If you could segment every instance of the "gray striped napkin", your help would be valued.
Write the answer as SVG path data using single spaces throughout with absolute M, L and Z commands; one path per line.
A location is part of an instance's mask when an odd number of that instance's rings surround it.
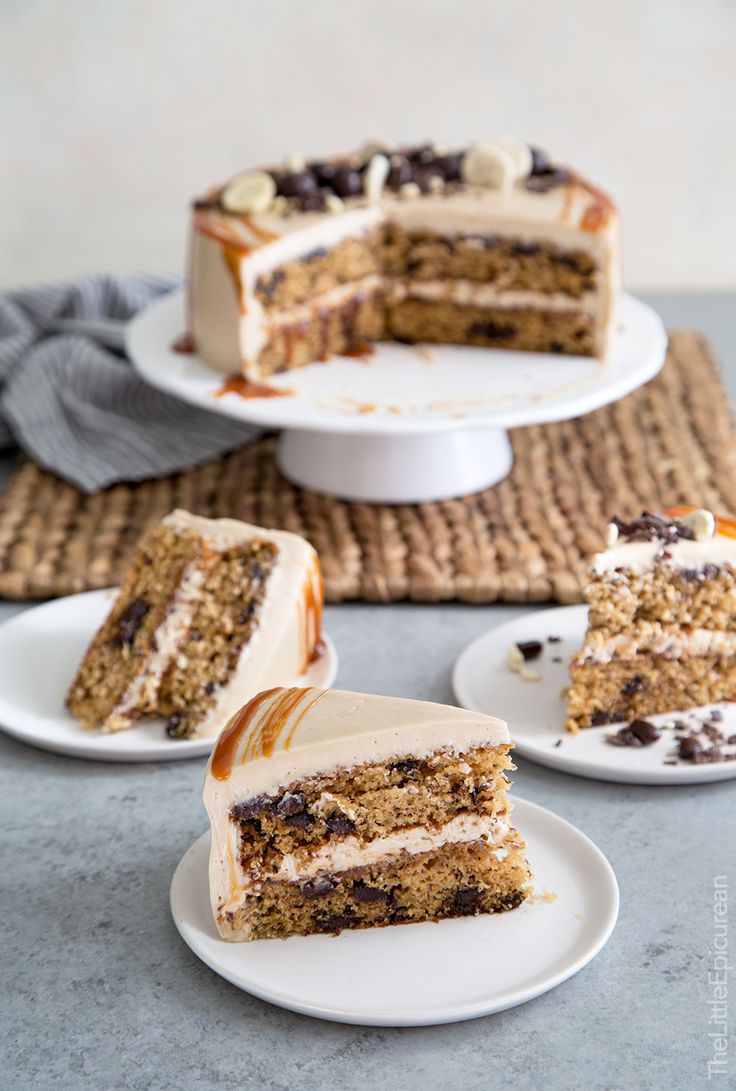
M 0 449 L 20 446 L 34 461 L 90 493 L 120 481 L 137 481 L 157 477 L 200 464 L 257 438 L 259 430 L 219 415 L 194 408 L 143 383 L 123 355 L 123 335 L 126 322 L 149 301 L 179 285 L 174 278 L 148 275 L 91 275 L 73 283 L 12 291 L 0 296 Z

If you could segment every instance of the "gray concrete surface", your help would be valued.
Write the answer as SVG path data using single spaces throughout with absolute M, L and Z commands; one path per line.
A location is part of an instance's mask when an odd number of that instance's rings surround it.
M 369 1029 L 321 1022 L 282 1011 L 235 989 L 203 966 L 179 940 L 168 911 L 170 877 L 182 853 L 207 825 L 200 801 L 203 761 L 138 766 L 105 765 L 52 756 L 0 736 L 0 1088 L 191 1089 L 248 1088 L 272 1091 L 367 1089 L 488 1091 L 494 1088 L 642 1091 L 705 1087 L 713 1048 L 709 980 L 714 954 L 713 880 L 722 875 L 736 892 L 736 854 L 732 833 L 736 811 L 736 783 L 656 789 L 606 784 L 554 773 L 518 758 L 516 792 L 569 818 L 599 844 L 616 870 L 621 892 L 621 916 L 610 942 L 591 964 L 561 987 L 520 1008 L 473 1022 L 423 1029 Z M 521 608 L 399 605 L 388 607 L 354 605 L 327 609 L 327 626 L 341 653 L 340 687 L 450 701 L 450 668 L 464 645 L 487 628 L 521 612 Z M 734 298 L 726 296 L 653 299 L 669 324 L 705 328 L 719 348 L 732 394 L 736 394 Z M 715 1086 L 735 1086 L 736 1045 L 732 1043 L 726 1076 L 715 1078 Z M 0 603 L 0 620 L 20 608 Z

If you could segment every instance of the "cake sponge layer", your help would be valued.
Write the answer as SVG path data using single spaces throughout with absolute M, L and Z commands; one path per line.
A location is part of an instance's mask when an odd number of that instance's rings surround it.
M 404 853 L 367 865 L 331 874 L 323 873 L 304 882 L 265 882 L 257 894 L 247 899 L 241 908 L 221 922 L 220 929 L 224 939 L 243 940 L 315 933 L 336 933 L 347 927 L 352 929 L 506 911 L 517 907 L 528 895 L 529 870 L 524 855 L 524 845 L 518 834 L 512 830 L 502 842 L 492 847 L 483 842 L 447 845 L 426 853 L 411 855 Z

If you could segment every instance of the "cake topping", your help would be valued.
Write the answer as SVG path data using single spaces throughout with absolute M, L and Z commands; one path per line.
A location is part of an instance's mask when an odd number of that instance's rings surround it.
M 682 524 L 690 529 L 696 541 L 705 541 L 710 540 L 714 536 L 716 529 L 716 520 L 712 512 L 705 509 L 696 509 L 695 511 L 682 517 L 681 520 Z
M 380 199 L 382 193 L 391 168 L 389 159 L 385 155 L 378 153 L 372 156 L 363 176 L 363 186 L 365 194 L 371 203 Z
M 263 171 L 256 170 L 246 172 L 237 176 L 225 188 L 221 196 L 221 203 L 227 211 L 237 213 L 249 213 L 263 211 L 270 205 L 276 195 L 276 184 L 271 175 Z
M 626 725 L 617 731 L 606 736 L 606 740 L 613 745 L 628 747 L 639 747 L 651 745 L 661 737 L 661 730 L 654 724 L 644 719 L 637 719 Z
M 694 530 L 682 519 L 675 519 L 665 515 L 659 515 L 644 511 L 638 519 L 626 522 L 615 516 L 611 525 L 615 527 L 619 536 L 629 542 L 651 542 L 658 541 L 668 544 L 673 544 L 681 540 L 695 540 L 696 536 Z
M 532 172 L 533 164 L 532 151 L 524 141 L 514 137 L 503 136 L 477 145 L 470 149 L 463 159 L 461 170 L 462 178 L 471 185 L 477 185 L 504 191 L 511 189 L 516 182 L 527 179 Z

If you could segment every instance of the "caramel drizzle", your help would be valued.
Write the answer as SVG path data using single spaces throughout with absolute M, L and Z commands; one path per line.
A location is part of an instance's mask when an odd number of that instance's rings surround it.
M 324 591 L 324 581 L 319 563 L 315 557 L 304 584 L 302 601 L 303 619 L 303 640 L 304 670 L 322 654 L 322 626 Z
M 293 736 L 301 723 L 304 717 L 311 709 L 325 694 L 328 690 L 317 690 L 314 697 L 310 700 L 296 717 L 288 734 L 284 741 L 284 749 L 289 750 Z M 301 692 L 305 693 L 309 692 L 308 689 Z
M 245 399 L 288 396 L 294 392 L 288 389 L 279 389 L 260 383 L 255 382 L 242 375 L 232 375 L 227 378 L 222 385 L 215 393 L 215 397 L 222 397 L 229 393 L 234 393 Z
M 271 757 L 273 753 L 276 742 L 286 726 L 291 716 L 296 710 L 305 694 L 310 693 L 313 687 L 282 690 L 280 695 L 275 699 L 246 744 L 241 764 L 262 757 Z
M 213 751 L 211 769 L 212 775 L 219 780 L 227 780 L 232 772 L 237 750 L 243 735 L 249 728 L 259 710 L 271 697 L 280 692 L 280 687 L 275 687 L 258 694 L 254 697 L 235 714 L 220 736 Z

